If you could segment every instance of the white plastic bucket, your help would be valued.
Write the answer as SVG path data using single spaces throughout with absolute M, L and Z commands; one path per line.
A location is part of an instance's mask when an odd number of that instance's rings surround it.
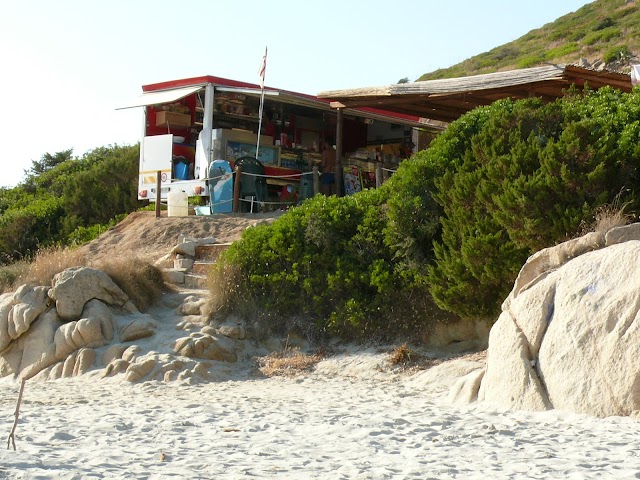
M 170 191 L 168 195 L 168 217 L 188 216 L 188 197 L 186 192 L 180 191 Z

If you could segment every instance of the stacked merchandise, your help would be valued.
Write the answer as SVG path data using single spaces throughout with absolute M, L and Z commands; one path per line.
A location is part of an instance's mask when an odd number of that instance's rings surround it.
M 360 175 L 360 169 L 356 166 L 348 166 L 344 168 L 343 173 L 344 189 L 345 195 L 351 195 L 358 192 L 362 191 L 362 185 Z
M 299 153 L 290 151 L 282 150 L 280 157 L 280 166 L 282 167 L 299 170 L 304 170 L 303 162 Z

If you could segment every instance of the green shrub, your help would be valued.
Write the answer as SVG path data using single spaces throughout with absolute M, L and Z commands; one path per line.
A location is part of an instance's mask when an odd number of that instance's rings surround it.
M 67 242 L 71 245 L 78 246 L 89 242 L 100 236 L 103 233 L 114 227 L 128 215 L 128 213 L 123 213 L 118 215 L 105 224 L 94 224 L 87 227 L 79 226 L 67 236 Z
M 593 30 L 598 31 L 600 31 L 605 29 L 614 25 L 614 21 L 609 17 L 605 17 L 597 22 L 594 27 Z
M 59 199 L 47 196 L 33 197 L 27 206 L 20 206 L 8 209 L 0 216 L 0 252 L 2 256 L 0 260 L 3 263 L 8 263 L 28 257 L 34 254 L 38 248 L 54 244 L 60 239 L 60 229 L 65 215 Z
M 81 158 L 73 158 L 71 149 L 53 154 L 44 154 L 40 160 L 32 162 L 32 167 L 27 171 L 25 181 L 16 187 L 0 189 L 0 263 L 9 263 L 18 259 L 32 257 L 39 249 L 54 245 L 68 245 L 82 243 L 93 239 L 117 220 L 118 216 L 134 211 L 145 202 L 137 201 L 137 186 L 139 146 L 127 147 L 114 146 L 97 148 L 87 153 Z
M 625 61 L 629 59 L 632 55 L 627 46 L 625 45 L 614 47 L 606 51 L 603 57 L 603 62 L 608 63 L 618 61 Z
M 572 29 L 568 28 L 564 27 L 566 28 L 559 28 L 556 30 L 550 33 L 548 39 L 551 41 L 555 42 L 559 40 L 563 40 L 568 38 L 572 36 L 573 32 Z
M 580 48 L 576 42 L 572 42 L 567 44 L 566 44 L 546 51 L 544 55 L 547 60 L 551 60 L 565 56 L 577 51 Z
M 130 147 L 113 146 L 97 148 L 85 154 L 81 161 L 83 168 L 68 179 L 65 183 L 61 199 L 67 215 L 65 230 L 69 234 L 79 226 L 87 227 L 91 225 L 107 223 L 117 215 L 134 211 L 142 205 L 137 199 L 138 159 L 139 151 L 138 146 Z
M 569 35 L 568 39 L 571 41 L 576 42 L 582 39 L 586 36 L 587 33 L 585 29 L 578 29 Z
M 585 45 L 593 45 L 597 43 L 604 43 L 608 42 L 614 38 L 620 37 L 622 34 L 621 30 L 617 27 L 612 27 L 602 30 L 588 33 L 582 40 L 581 43 Z
M 626 95 L 608 87 L 595 92 L 587 92 L 585 96 L 573 94 L 546 105 L 537 100 L 501 101 L 483 109 L 486 114 L 477 125 L 477 133 L 464 141 L 467 146 L 463 154 L 441 160 L 460 166 L 443 174 L 437 181 L 434 196 L 443 208 L 442 239 L 434 244 L 435 263 L 429 268 L 428 281 L 432 295 L 439 306 L 464 317 L 492 317 L 496 315 L 522 264 L 532 252 L 570 238 L 578 232 L 583 221 L 593 217 L 599 206 L 610 203 L 622 192 L 619 201 L 635 213 L 640 207 L 634 188 L 640 182 L 640 89 Z M 434 140 L 434 152 L 444 136 Z
M 241 239 L 224 252 L 211 272 L 212 283 L 213 311 L 229 310 L 264 313 L 272 329 L 284 329 L 288 318 L 301 317 L 313 322 L 313 328 L 317 335 L 327 334 L 342 335 L 349 338 L 378 337 L 410 331 L 429 321 L 427 304 L 433 307 L 426 286 L 412 283 L 397 270 L 393 252 L 385 243 L 384 231 L 388 221 L 384 204 L 388 189 L 366 190 L 344 198 L 317 196 L 290 210 L 271 224 L 258 226 L 245 231 Z M 413 294 L 413 302 L 408 301 Z
M 534 54 L 532 55 L 528 55 L 521 58 L 517 63 L 516 68 L 520 69 L 523 68 L 528 68 L 532 67 L 537 66 L 545 60 L 545 56 L 538 54 Z

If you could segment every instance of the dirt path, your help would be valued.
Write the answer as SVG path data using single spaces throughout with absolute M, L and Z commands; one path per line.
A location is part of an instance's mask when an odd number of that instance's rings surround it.
M 155 218 L 155 212 L 134 212 L 113 228 L 101 235 L 93 241 L 79 248 L 80 253 L 94 260 L 126 253 L 148 258 L 154 260 L 165 254 L 178 243 L 179 236 L 183 234 L 192 238 L 205 238 L 214 237 L 220 242 L 231 242 L 239 239 L 246 228 L 265 222 L 271 222 L 280 213 L 224 215 L 176 217 L 167 217 L 165 211 L 160 218 Z

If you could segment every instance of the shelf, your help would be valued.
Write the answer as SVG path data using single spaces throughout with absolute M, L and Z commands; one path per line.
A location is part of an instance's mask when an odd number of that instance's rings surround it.
M 168 125 L 171 128 L 177 128 L 188 129 L 191 125 L 191 115 L 173 112 L 164 111 L 160 111 L 156 113 L 156 123 L 155 121 L 157 127 L 163 127 Z
M 245 120 L 258 123 L 260 118 L 256 117 L 255 117 L 237 114 L 221 112 L 216 112 L 216 115 L 220 117 L 225 117 L 242 120 Z
M 267 184 L 272 185 L 285 186 L 289 184 L 299 183 L 301 181 L 298 179 L 292 179 L 294 178 L 288 179 L 267 178 L 266 181 Z

